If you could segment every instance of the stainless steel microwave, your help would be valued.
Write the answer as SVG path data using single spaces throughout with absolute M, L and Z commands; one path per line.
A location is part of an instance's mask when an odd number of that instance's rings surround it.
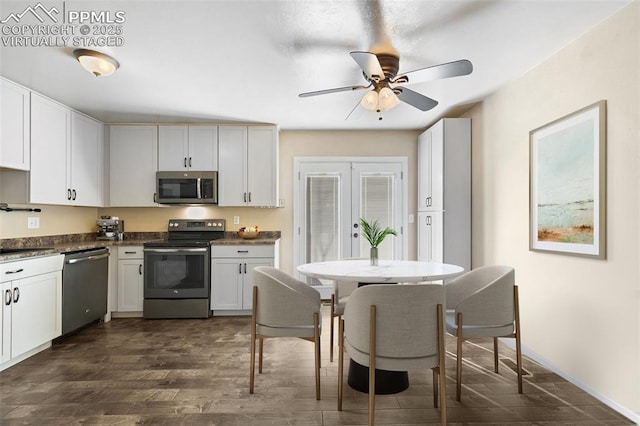
M 156 182 L 157 202 L 161 204 L 218 204 L 218 171 L 208 171 L 206 172 L 156 172 Z

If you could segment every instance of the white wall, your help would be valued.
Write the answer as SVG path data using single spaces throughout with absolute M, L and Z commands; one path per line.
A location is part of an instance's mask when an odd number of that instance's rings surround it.
M 518 80 L 506 86 L 467 114 L 473 121 L 473 267 L 485 264 L 509 264 L 514 266 L 520 290 L 523 345 L 529 352 L 628 415 L 640 417 L 640 190 L 640 66 L 640 3 L 636 1 Z M 529 131 L 601 99 L 607 100 L 607 259 L 599 260 L 528 251 L 529 209 Z

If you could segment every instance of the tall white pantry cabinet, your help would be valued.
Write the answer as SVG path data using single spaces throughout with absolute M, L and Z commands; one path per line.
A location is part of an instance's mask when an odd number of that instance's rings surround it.
M 418 260 L 440 262 L 462 266 L 467 272 L 471 267 L 471 120 L 467 118 L 443 118 L 420 135 L 418 141 Z

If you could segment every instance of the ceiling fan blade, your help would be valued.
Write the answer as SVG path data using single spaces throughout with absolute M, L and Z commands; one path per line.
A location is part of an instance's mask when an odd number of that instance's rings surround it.
M 401 82 L 405 83 L 404 79 L 406 79 L 406 83 L 412 83 L 428 81 L 466 75 L 470 74 L 473 70 L 473 66 L 471 62 L 465 59 L 415 70 L 402 74 L 395 79 L 396 82 Z
M 341 92 L 348 91 L 352 91 L 366 89 L 372 87 L 370 86 L 357 85 L 359 86 L 351 86 L 335 88 L 309 92 L 301 93 L 298 96 L 302 98 L 326 94 Z
M 349 119 L 356 110 L 358 110 L 361 101 L 359 100 L 349 113 L 345 118 L 345 121 Z
M 385 79 L 385 75 L 383 71 L 377 56 L 373 53 L 369 52 L 355 51 L 350 53 L 352 57 L 360 67 L 368 78 L 369 80 L 374 81 L 380 81 Z
M 399 99 L 404 102 L 422 111 L 427 111 L 433 108 L 438 105 L 437 101 L 419 93 L 411 90 L 404 87 L 399 87 L 394 89 Z

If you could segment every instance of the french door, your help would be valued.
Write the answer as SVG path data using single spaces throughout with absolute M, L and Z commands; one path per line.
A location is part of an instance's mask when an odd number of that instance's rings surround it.
M 390 226 L 398 232 L 398 237 L 388 236 L 379 247 L 379 259 L 403 259 L 406 254 L 406 240 L 404 236 L 407 186 L 405 179 L 407 163 L 406 158 L 374 158 L 294 158 L 294 170 L 296 178 L 294 186 L 294 269 L 298 264 L 354 257 L 369 257 L 369 244 L 360 232 L 360 218 L 364 217 L 369 221 L 378 220 L 382 227 Z

